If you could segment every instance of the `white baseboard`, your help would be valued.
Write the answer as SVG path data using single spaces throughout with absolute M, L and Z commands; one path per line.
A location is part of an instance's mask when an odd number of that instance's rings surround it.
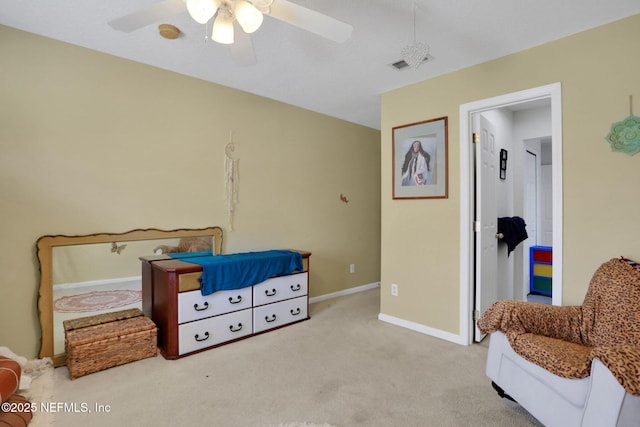
M 431 336 L 458 344 L 464 345 L 468 345 L 468 343 L 464 342 L 461 336 L 437 329 L 428 327 L 424 325 L 402 319 L 381 313 L 379 313 L 378 318 L 379 320 L 398 326 Z
M 380 287 L 380 282 L 377 282 L 369 284 L 351 288 L 336 292 L 315 297 L 309 298 L 309 303 L 311 304 L 330 299 L 348 295 Z

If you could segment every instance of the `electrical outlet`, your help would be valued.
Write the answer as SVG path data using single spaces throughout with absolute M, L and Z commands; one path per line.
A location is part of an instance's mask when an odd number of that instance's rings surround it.
M 396 284 L 392 284 L 391 287 L 391 295 L 394 296 L 398 296 L 398 285 Z
M 355 273 L 355 264 L 350 264 L 350 273 Z

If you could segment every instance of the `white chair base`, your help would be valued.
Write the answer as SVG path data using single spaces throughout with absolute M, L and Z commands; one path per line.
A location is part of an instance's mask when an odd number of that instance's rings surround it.
M 589 377 L 582 379 L 569 379 L 560 377 L 523 358 L 514 352 L 504 334 L 500 332 L 493 332 L 490 337 L 490 342 L 487 360 L 486 374 L 498 387 L 547 427 L 609 427 L 640 426 L 640 397 L 628 394 L 611 373 L 598 359 L 594 359 Z

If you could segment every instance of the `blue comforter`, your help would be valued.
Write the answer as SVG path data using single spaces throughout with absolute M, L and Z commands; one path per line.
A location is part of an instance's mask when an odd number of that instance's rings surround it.
M 202 253 L 191 253 L 169 254 L 172 258 L 176 258 L 186 262 L 197 264 L 203 266 L 203 272 L 200 278 L 202 295 L 208 295 L 220 290 L 228 290 L 237 289 L 257 284 L 273 276 L 289 274 L 303 270 L 302 256 L 299 252 L 283 250 L 268 250 L 268 251 L 213 255 L 206 255 Z

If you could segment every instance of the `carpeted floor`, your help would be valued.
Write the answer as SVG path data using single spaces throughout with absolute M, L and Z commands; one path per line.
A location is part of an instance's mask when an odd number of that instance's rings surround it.
M 484 373 L 487 344 L 464 347 L 379 321 L 379 288 L 313 304 L 310 308 L 311 320 L 170 362 L 158 356 L 92 374 L 70 381 L 65 367 L 55 369 L 53 401 L 66 403 L 69 408 L 52 415 L 57 426 L 207 426 L 233 427 L 312 426 L 315 422 L 322 426 L 353 427 L 472 426 L 510 427 L 541 426 L 538 422 L 516 404 L 497 396 Z M 89 411 L 77 411 L 84 403 Z

